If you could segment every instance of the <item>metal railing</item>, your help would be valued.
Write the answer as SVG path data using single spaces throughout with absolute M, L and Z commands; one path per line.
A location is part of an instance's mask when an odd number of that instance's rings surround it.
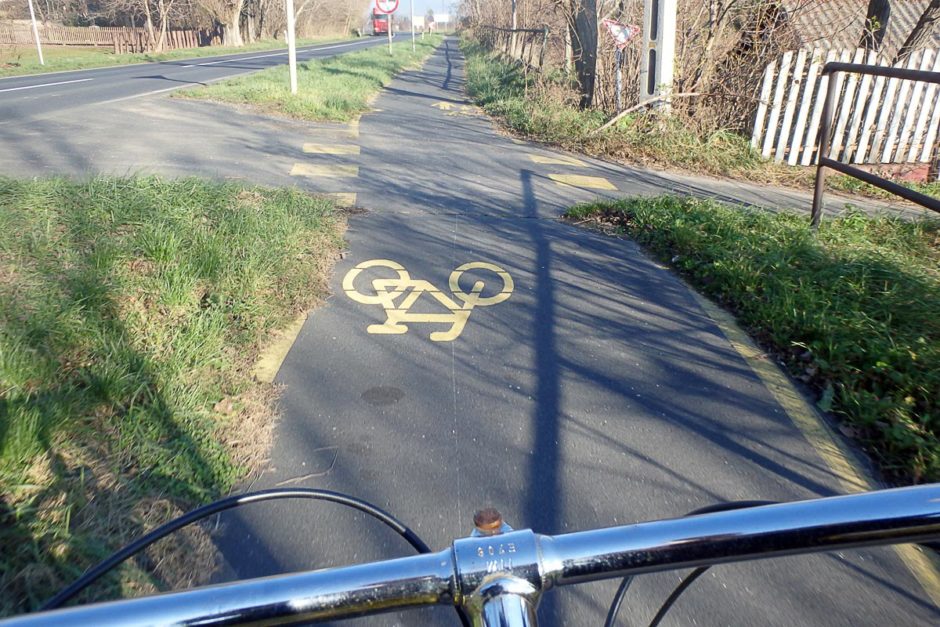
M 825 167 L 830 168 L 884 190 L 936 212 L 940 212 L 940 200 L 916 191 L 887 179 L 829 157 L 834 100 L 837 90 L 830 88 L 827 92 L 821 117 L 820 140 L 818 154 L 811 223 L 814 228 L 818 228 L 823 208 L 823 197 L 825 186 Z M 829 84 L 833 84 L 832 74 L 843 72 L 940 84 L 940 72 L 839 62 L 830 62 L 825 65 L 822 71 L 823 76 L 830 75 Z

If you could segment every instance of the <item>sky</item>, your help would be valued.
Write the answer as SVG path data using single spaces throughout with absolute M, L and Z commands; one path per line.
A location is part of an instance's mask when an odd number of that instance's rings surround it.
M 414 14 L 424 16 L 429 7 L 436 13 L 448 13 L 453 14 L 459 2 L 452 0 L 414 0 Z M 409 15 L 411 0 L 400 0 L 399 10 L 395 13 L 403 17 Z

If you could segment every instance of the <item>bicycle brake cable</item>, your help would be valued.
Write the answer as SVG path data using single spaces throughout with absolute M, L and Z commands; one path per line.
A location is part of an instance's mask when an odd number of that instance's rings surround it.
M 280 499 L 303 499 L 324 500 L 355 509 L 375 518 L 398 533 L 420 554 L 432 552 L 428 545 L 410 529 L 390 514 L 367 502 L 345 494 L 326 490 L 294 488 L 290 489 L 271 489 L 224 498 L 194 510 L 164 524 L 127 545 L 87 571 L 78 579 L 41 606 L 40 611 L 57 609 L 108 572 L 129 558 L 166 536 L 188 525 L 226 510 L 248 504 Z
M 673 605 L 695 580 L 707 571 L 709 567 L 700 567 L 695 569 L 679 583 L 662 605 L 650 623 L 648 627 L 657 627 Z M 775 504 L 773 501 L 736 501 L 712 505 L 691 511 L 685 516 L 691 516 Z M 605 622 L 605 627 L 614 627 L 618 615 L 626 593 L 630 586 L 633 576 L 628 576 L 623 578 L 611 604 Z

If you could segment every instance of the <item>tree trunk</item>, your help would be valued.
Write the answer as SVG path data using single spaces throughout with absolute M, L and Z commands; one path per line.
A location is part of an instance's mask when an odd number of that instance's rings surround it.
M 155 52 L 162 52 L 166 44 L 168 25 L 168 9 L 165 4 L 164 0 L 158 0 L 158 8 L 160 20 L 160 35 L 155 47 Z
M 244 43 L 241 33 L 240 27 L 241 15 L 243 4 L 243 0 L 238 0 L 230 13 L 228 21 L 224 24 L 223 37 L 223 42 L 224 46 L 241 47 Z
M 940 21 L 940 0 L 931 0 L 925 9 L 918 22 L 899 50 L 894 63 L 904 63 L 912 53 L 926 46 L 938 21 Z
M 869 0 L 868 7 L 866 11 L 866 17 L 858 47 L 863 49 L 876 51 L 880 50 L 884 38 L 886 33 L 891 13 L 891 9 L 889 0 Z
M 589 108 L 593 105 L 594 90 L 595 86 L 597 53 L 597 17 L 596 0 L 575 0 L 574 13 L 574 31 L 572 45 L 576 72 L 580 94 L 580 108 L 584 109 Z
M 151 48 L 153 48 L 156 40 L 155 37 L 150 7 L 150 0 L 143 0 L 143 6 L 146 20 L 145 24 L 148 37 Z

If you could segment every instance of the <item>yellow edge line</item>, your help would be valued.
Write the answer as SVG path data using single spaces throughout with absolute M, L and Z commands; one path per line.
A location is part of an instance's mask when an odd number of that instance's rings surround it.
M 272 383 L 289 351 L 296 340 L 307 318 L 307 314 L 303 313 L 288 327 L 275 335 L 272 341 L 262 352 L 252 371 L 252 375 L 261 382 Z
M 846 447 L 795 387 L 784 372 L 769 359 L 762 358 L 763 353 L 737 324 L 731 315 L 694 290 L 690 290 L 707 315 L 714 321 L 731 344 L 746 361 L 837 478 L 845 491 L 854 492 L 875 489 L 876 483 L 856 461 Z M 926 553 L 916 545 L 906 544 L 893 547 L 901 560 L 921 586 L 934 605 L 940 607 L 940 566 L 936 558 Z

